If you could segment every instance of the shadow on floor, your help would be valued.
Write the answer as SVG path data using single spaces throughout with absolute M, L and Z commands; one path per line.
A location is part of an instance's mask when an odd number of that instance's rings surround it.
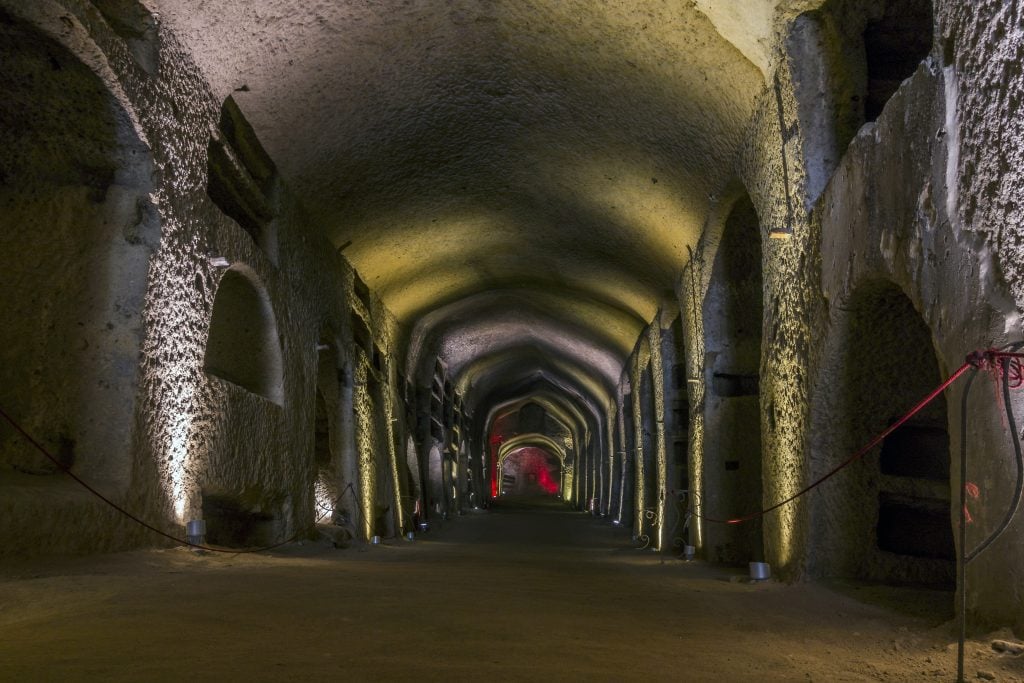
M 955 618 L 954 591 L 916 586 L 896 586 L 846 579 L 829 579 L 821 581 L 821 585 L 837 593 L 851 598 L 863 604 L 880 607 L 911 617 L 925 620 L 934 627 Z

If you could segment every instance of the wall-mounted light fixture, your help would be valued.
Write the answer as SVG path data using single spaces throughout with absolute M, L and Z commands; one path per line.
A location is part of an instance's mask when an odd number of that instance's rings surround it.
M 790 239 L 793 234 L 793 209 L 790 194 L 789 172 L 786 148 L 787 143 L 796 133 L 796 124 L 790 127 L 786 127 L 784 108 L 782 98 L 782 90 L 778 72 L 776 71 L 774 82 L 774 88 L 781 142 L 781 157 L 784 191 L 786 203 L 786 214 L 784 223 L 780 225 L 774 225 L 769 230 L 769 238 L 774 239 Z

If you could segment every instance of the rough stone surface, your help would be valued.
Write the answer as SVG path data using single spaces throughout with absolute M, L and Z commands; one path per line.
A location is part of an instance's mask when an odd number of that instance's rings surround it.
M 238 225 L 222 215 L 206 195 L 206 150 L 218 107 L 189 59 L 166 30 L 153 37 L 161 62 L 158 76 L 152 78 L 137 65 L 133 53 L 95 10 L 86 5 L 41 3 L 34 7 L 13 9 L 12 32 L 34 23 L 51 36 L 53 56 L 69 50 L 67 72 L 85 87 L 111 92 L 117 106 L 98 99 L 77 103 L 85 118 L 113 110 L 112 123 L 82 121 L 83 132 L 105 125 L 126 141 L 107 150 L 105 159 L 115 173 L 102 185 L 65 193 L 64 211 L 95 213 L 113 235 L 114 252 L 76 262 L 74 268 L 92 269 L 77 278 L 97 285 L 114 280 L 118 298 L 81 291 L 98 303 L 75 306 L 88 320 L 54 312 L 56 323 L 85 342 L 66 341 L 65 359 L 49 364 L 46 373 L 62 372 L 78 381 L 91 382 L 90 373 L 102 374 L 100 392 L 76 393 L 71 384 L 32 389 L 35 401 L 54 391 L 58 404 L 84 400 L 106 425 L 101 439 L 88 431 L 68 437 L 90 454 L 109 451 L 107 463 L 80 461 L 80 473 L 108 493 L 125 501 L 124 483 L 131 482 L 127 503 L 134 512 L 159 524 L 161 511 L 168 515 L 168 530 L 202 514 L 205 499 L 230 500 L 240 513 L 273 520 L 270 533 L 286 536 L 309 526 L 314 511 L 313 395 L 306 387 L 316 374 L 316 348 L 324 327 L 337 331 L 336 346 L 347 349 L 351 344 L 347 292 L 351 292 L 351 270 L 319 234 L 308 230 L 309 220 L 285 192 L 278 199 L 280 269 L 275 267 Z M 225 271 L 212 257 L 244 266 L 265 291 L 276 318 L 283 361 L 281 406 L 203 372 L 204 349 L 219 280 Z M 137 542 L 139 531 L 118 535 L 124 521 L 110 522 L 112 511 L 76 492 L 66 506 L 96 506 L 42 545 L 28 536 L 3 544 L 6 552 L 79 551 Z M 377 345 L 390 350 L 395 319 L 373 298 L 369 312 Z M 57 62 L 26 50 L 19 55 L 27 75 L 34 69 L 57 69 Z M 31 516 L 35 506 L 10 487 L 11 519 Z M 83 156 L 66 164 L 71 172 L 93 168 L 90 184 L 102 181 L 103 166 Z M 8 169 L 26 182 L 33 177 L 16 148 Z M 30 470 L 39 467 L 20 445 L 7 462 Z M 135 200 L 120 187 L 133 180 L 156 183 Z M 131 282 L 147 286 L 146 307 L 131 303 Z M 30 494 L 46 477 L 10 483 Z M 149 146 L 150 160 L 130 144 L 131 136 Z M 131 450 L 117 443 L 122 430 L 131 434 Z M 159 250 L 150 231 L 158 211 Z M 25 427 L 47 433 L 41 422 L 29 419 Z M 74 243 L 51 234 L 53 242 L 76 250 Z M 66 156 L 74 147 L 67 143 L 51 153 Z M 61 481 L 53 493 L 59 498 L 70 484 Z M 60 524 L 61 515 L 45 515 L 48 525 Z M 124 162 L 126 152 L 141 159 L 133 166 Z M 12 345 L 29 372 L 33 364 Z M 152 164 L 153 170 L 139 174 L 137 164 Z M 103 233 L 84 231 L 85 239 L 99 239 Z M 111 241 L 91 248 L 86 241 L 80 249 L 110 248 Z M 55 428 L 52 439 L 58 452 L 62 443 Z M 130 340 L 145 334 L 133 353 Z M 113 414 L 107 393 L 119 401 Z M 55 257 L 51 268 L 57 273 L 62 260 Z M 116 308 L 124 313 L 118 318 L 105 311 Z M 143 250 L 142 260 L 131 255 L 132 249 Z M 32 276 L 49 281 L 37 267 Z M 37 296 L 53 298 L 37 285 Z M 17 306 L 32 302 L 19 294 Z M 18 218 L 18 211 L 5 214 L 5 220 Z M 47 118 L 36 118 L 40 133 Z M 65 533 L 76 540 L 61 544 Z M 83 151 L 94 156 L 105 150 Z
M 474 297 L 482 292 L 504 290 L 523 298 L 525 311 L 550 310 L 555 317 L 539 319 L 535 334 L 552 339 L 568 333 L 580 339 L 566 348 L 611 340 L 619 365 L 672 286 L 674 274 L 699 231 L 705 199 L 726 178 L 757 90 L 758 71 L 693 6 L 656 3 L 519 3 L 500 7 L 471 0 L 440 8 L 430 1 L 380 7 L 367 3 L 259 3 L 152 2 L 162 19 L 188 45 L 217 95 L 233 94 L 287 179 L 318 223 L 344 252 L 399 319 L 426 327 L 424 334 L 448 340 L 443 354 L 457 360 L 463 348 L 480 357 L 509 343 L 489 347 L 476 331 L 501 335 L 516 321 L 501 299 Z M 469 330 L 457 323 L 466 307 L 477 322 Z M 429 318 L 422 315 L 465 300 L 473 301 Z M 760 16 L 771 17 L 770 2 Z M 568 331 L 562 320 L 578 322 Z
M 744 19 L 727 3 L 452 2 L 344 3 L 0 0 L 4 63 L 0 166 L 0 313 L 11 322 L 0 333 L 0 402 L 62 460 L 128 509 L 171 533 L 200 515 L 236 546 L 310 533 L 322 512 L 361 537 L 398 535 L 415 520 L 438 523 L 479 501 L 493 465 L 485 456 L 491 434 L 510 436 L 507 415 L 534 400 L 559 422 L 530 430 L 531 446 L 560 437 L 568 500 L 624 524 L 640 542 L 667 549 L 669 466 L 669 364 L 682 370 L 686 391 L 685 476 L 697 516 L 762 508 L 784 500 L 833 468 L 979 349 L 1020 341 L 1024 295 L 1019 198 L 1024 148 L 1021 1 L 934 2 L 934 44 L 871 123 L 863 124 L 872 76 L 864 31 L 901 9 L 883 1 L 755 2 Z M 929 555 L 941 539 L 890 523 L 909 506 L 944 534 L 957 519 L 960 454 L 949 453 L 950 476 L 893 474 L 874 451 L 810 495 L 764 516 L 759 531 L 722 532 L 698 517 L 688 537 L 704 556 L 735 561 L 761 553 L 782 580 L 829 577 L 948 584 L 950 559 Z M 76 488 L 5 426 L 0 434 L 0 553 L 86 553 L 153 542 L 151 537 Z M 965 425 L 954 414 L 966 380 L 921 414 L 917 427 L 968 441 L 971 548 L 1001 521 L 1016 474 L 1003 408 L 1023 412 L 1020 392 L 1001 407 L 988 372 L 974 382 Z M 970 627 L 1024 626 L 1024 546 L 1017 523 L 966 572 Z M 232 290 L 228 274 L 244 273 L 261 308 L 259 337 L 273 352 L 243 359 L 255 384 L 209 365 L 211 329 L 247 324 L 217 312 Z M 217 167 L 238 197 L 211 199 L 209 151 Z M 728 490 L 725 462 L 757 475 Z M 253 128 L 221 114 L 229 94 Z M 262 144 L 270 154 L 269 175 L 252 166 Z M 744 213 L 745 237 L 732 235 L 736 210 Z M 664 353 L 670 335 L 683 356 Z M 679 310 L 679 331 L 664 334 Z

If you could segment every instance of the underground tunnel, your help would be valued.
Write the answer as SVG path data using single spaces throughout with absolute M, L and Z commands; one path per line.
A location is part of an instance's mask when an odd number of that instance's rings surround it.
M 206 677 L 270 680 L 340 674 L 359 680 L 433 679 L 796 680 L 1024 680 L 1024 594 L 1015 581 L 1021 564 L 1024 260 L 1019 192 L 1024 145 L 1022 0 L 483 1 L 0 0 L 0 320 L 0 679 L 161 680 L 183 674 L 170 642 Z

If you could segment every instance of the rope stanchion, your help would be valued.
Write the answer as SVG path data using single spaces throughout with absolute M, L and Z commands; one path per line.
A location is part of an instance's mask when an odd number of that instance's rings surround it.
M 959 596 L 957 666 L 957 683 L 964 683 L 967 601 L 967 566 L 993 543 L 1007 528 L 1015 516 L 1024 494 L 1024 454 L 1018 434 L 1010 393 L 1010 389 L 1018 389 L 1024 386 L 1024 354 L 1017 351 L 1024 346 L 1024 342 L 1011 345 L 1012 351 L 990 350 L 973 354 L 967 358 L 977 370 L 969 377 L 961 398 L 959 528 L 958 532 L 959 546 L 957 569 L 957 589 Z M 1016 478 L 1013 495 L 1002 520 L 992 532 L 972 550 L 968 552 L 966 531 L 969 520 L 967 509 L 968 487 L 968 397 L 978 370 L 990 370 L 997 384 L 1001 384 L 1001 393 L 997 390 L 997 398 L 1005 413 L 1004 427 L 1009 431 L 1015 456 Z
M 67 475 L 84 488 L 116 511 L 137 524 L 158 535 L 179 545 L 206 551 L 227 554 L 250 554 L 269 551 L 293 542 L 305 533 L 313 529 L 318 522 L 325 517 L 326 513 L 318 517 L 312 526 L 302 529 L 283 541 L 263 547 L 242 549 L 229 549 L 194 543 L 166 532 L 140 518 L 113 501 L 70 470 L 71 469 L 54 456 L 4 410 L 0 407 L 0 417 L 5 421 L 42 455 L 58 467 L 61 472 Z
M 960 479 L 957 580 L 959 599 L 958 622 L 957 683 L 964 683 L 967 595 L 966 568 L 1006 530 L 1016 514 L 1024 497 L 1024 449 L 1019 438 L 1009 390 L 1024 388 L 1024 354 L 1018 350 L 1024 346 L 1023 342 L 1010 346 L 1010 350 L 988 349 L 971 353 L 963 364 L 954 373 L 897 420 L 847 459 L 821 477 L 791 496 L 765 509 L 736 518 L 720 519 L 698 513 L 692 504 L 687 516 L 713 523 L 733 525 L 757 519 L 794 501 L 815 489 L 844 469 L 861 459 L 940 395 L 966 373 L 972 370 L 961 397 Z M 1012 499 L 1003 518 L 994 530 L 972 550 L 967 550 L 967 497 L 968 493 L 967 440 L 967 399 L 976 374 L 982 370 L 991 372 L 997 384 L 996 397 L 1004 412 L 1004 426 L 1010 433 L 1017 473 Z

